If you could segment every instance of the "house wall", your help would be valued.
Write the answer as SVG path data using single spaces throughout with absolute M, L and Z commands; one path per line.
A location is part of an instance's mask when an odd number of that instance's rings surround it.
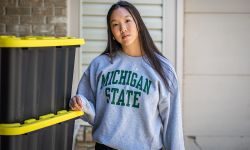
M 184 48 L 184 68 L 183 72 L 184 76 L 183 80 L 184 128 L 186 139 L 186 148 L 192 150 L 200 149 L 205 150 L 250 150 L 250 58 L 250 0 L 187 0 L 185 1 Z

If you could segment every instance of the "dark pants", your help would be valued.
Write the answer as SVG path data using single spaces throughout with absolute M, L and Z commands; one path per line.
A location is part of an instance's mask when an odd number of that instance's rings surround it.
M 95 150 L 116 150 L 105 145 L 98 143 L 96 143 L 95 148 Z
M 95 150 L 116 150 L 105 145 L 98 143 L 96 143 L 95 148 Z M 159 149 L 162 150 L 164 149 Z

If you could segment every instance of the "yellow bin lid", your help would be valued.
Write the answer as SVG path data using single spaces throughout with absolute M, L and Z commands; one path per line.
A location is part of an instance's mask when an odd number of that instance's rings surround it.
M 84 39 L 72 37 L 60 37 L 42 36 L 27 36 L 23 37 L 9 36 L 0 36 L 0 48 L 9 48 L 34 47 L 41 47 L 60 46 L 66 46 L 81 45 L 85 44 L 85 43 Z

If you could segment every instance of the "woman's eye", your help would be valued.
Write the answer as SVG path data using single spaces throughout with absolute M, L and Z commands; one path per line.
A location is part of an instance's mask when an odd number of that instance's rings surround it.
M 126 22 L 131 22 L 131 20 L 126 20 Z
M 119 24 L 113 24 L 112 26 L 114 27 L 118 25 Z

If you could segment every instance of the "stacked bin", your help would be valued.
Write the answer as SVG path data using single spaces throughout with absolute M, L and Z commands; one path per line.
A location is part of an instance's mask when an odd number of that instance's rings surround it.
M 71 94 L 74 64 L 75 50 L 79 45 L 84 44 L 84 40 L 70 37 L 26 37 L 4 36 L 0 36 L 0 77 L 1 81 L 0 92 L 0 150 L 70 150 L 72 146 L 73 133 L 74 127 L 74 119 L 82 115 L 82 112 L 72 111 L 68 111 L 68 104 Z

